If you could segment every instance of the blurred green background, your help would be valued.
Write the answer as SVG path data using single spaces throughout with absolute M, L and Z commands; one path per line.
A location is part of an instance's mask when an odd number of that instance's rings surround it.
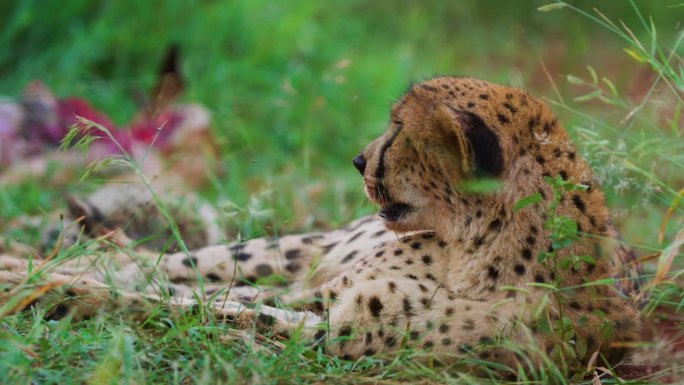
M 536 9 L 549 1 L 233 1 L 61 1 L 15 0 L 0 3 L 0 94 L 16 98 L 28 82 L 37 78 L 47 83 L 59 96 L 83 96 L 121 125 L 131 118 L 137 108 L 131 93 L 148 90 L 154 83 L 160 59 L 168 46 L 179 43 L 187 89 L 182 99 L 206 105 L 213 113 L 213 130 L 221 151 L 215 180 L 203 194 L 215 202 L 230 201 L 241 207 L 255 206 L 269 208 L 282 226 L 298 229 L 339 224 L 374 210 L 367 204 L 351 159 L 367 142 L 384 130 L 389 106 L 411 82 L 437 74 L 461 74 L 526 88 L 538 96 L 558 99 L 551 82 L 555 83 L 568 105 L 584 112 L 594 111 L 609 127 L 619 122 L 633 105 L 639 104 L 656 77 L 647 67 L 632 59 L 623 50 L 628 44 L 598 23 L 568 8 L 543 12 Z M 675 42 L 684 10 L 680 0 L 664 1 L 571 1 L 572 5 L 595 16 L 594 7 L 614 21 L 622 20 L 638 38 L 649 40 L 635 7 L 658 26 L 658 43 L 667 48 Z M 625 105 L 622 109 L 599 103 L 572 102 L 572 97 L 587 91 L 566 81 L 568 73 L 587 77 L 587 64 L 614 83 Z M 609 195 L 611 205 L 619 212 L 644 204 L 639 188 Z M 21 200 L 33 211 L 48 211 L 60 199 L 44 191 L 33 195 L 22 193 Z M 574 126 L 593 127 L 583 116 L 560 107 L 555 109 L 575 136 Z M 595 167 L 603 167 L 600 147 L 584 149 Z M 605 178 L 625 178 L 624 170 L 605 164 Z M 617 130 L 604 130 L 600 138 L 612 140 L 621 135 Z M 657 226 L 660 217 L 653 217 L 649 223 Z M 648 168 L 653 159 L 644 159 L 643 167 Z M 255 219 L 248 214 L 242 221 Z

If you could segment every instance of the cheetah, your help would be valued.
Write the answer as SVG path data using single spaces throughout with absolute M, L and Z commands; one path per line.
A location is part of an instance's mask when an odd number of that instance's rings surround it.
M 141 288 L 136 276 L 146 278 L 150 268 L 166 277 L 171 295 L 170 306 L 182 308 L 197 306 L 197 294 L 214 314 L 241 327 L 257 327 L 288 338 L 294 333 L 338 357 L 349 359 L 375 355 L 390 356 L 407 347 L 423 349 L 445 364 L 471 356 L 515 367 L 524 361 L 505 341 L 536 346 L 555 360 L 558 347 L 574 349 L 582 362 L 596 351 L 618 358 L 623 353 L 619 347 L 639 338 L 640 322 L 637 307 L 627 296 L 638 280 L 630 262 L 634 255 L 619 244 L 619 236 L 610 222 L 603 195 L 588 165 L 579 155 L 552 111 L 541 101 L 521 90 L 466 77 L 444 76 L 413 84 L 391 108 L 388 130 L 366 146 L 352 162 L 362 176 L 366 197 L 380 208 L 378 215 L 362 218 L 339 230 L 286 236 L 276 239 L 261 238 L 162 255 L 148 253 L 150 262 L 159 257 L 159 265 L 128 264 L 117 276 L 125 291 L 115 296 L 98 273 L 69 268 L 46 275 L 41 291 L 52 305 L 47 317 L 87 317 L 113 307 L 124 307 L 134 314 L 147 301 L 160 302 L 158 291 Z M 577 226 L 573 242 L 554 248 L 550 217 L 565 217 Z M 15 287 L 26 280 L 26 264 L 5 256 L 5 271 L 0 271 L 0 283 Z M 0 296 L 0 303 L 13 301 L 12 311 L 21 310 L 29 301 L 17 299 L 19 292 L 10 289 Z M 542 255 L 563 259 L 580 256 L 583 262 L 556 269 Z M 568 321 L 575 326 L 564 341 L 548 330 Z M 558 192 L 548 182 L 550 177 L 584 187 Z M 286 278 L 286 287 L 260 287 L 264 278 L 275 275 Z M 496 188 L 485 191 L 467 188 L 479 180 L 494 180 Z M 617 286 L 594 284 L 612 275 L 624 277 Z M 534 195 L 540 201 L 522 206 L 518 203 Z M 547 207 L 555 198 L 559 198 L 553 214 Z

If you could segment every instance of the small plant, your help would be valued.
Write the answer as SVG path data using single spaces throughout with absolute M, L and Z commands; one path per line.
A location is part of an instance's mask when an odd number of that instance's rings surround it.
M 567 251 L 582 234 L 578 230 L 577 221 L 557 212 L 564 194 L 574 191 L 586 190 L 587 186 L 564 180 L 559 174 L 555 178 L 544 176 L 545 182 L 552 188 L 553 196 L 546 204 L 545 210 L 547 217 L 543 227 L 548 233 L 550 248 L 546 251 L 541 251 L 537 256 L 537 261 L 551 271 L 552 282 L 530 282 L 530 286 L 541 288 L 547 291 L 534 313 L 534 328 L 553 342 L 553 347 L 546 352 L 553 361 L 562 363 L 567 373 L 574 373 L 578 380 L 586 374 L 582 365 L 586 360 L 588 352 L 588 343 L 576 332 L 576 328 L 587 325 L 588 319 L 585 315 L 575 320 L 566 314 L 565 307 L 576 296 L 574 288 L 562 286 L 569 270 L 576 271 L 586 265 L 595 265 L 595 258 L 589 255 L 577 255 Z M 514 207 L 516 211 L 533 204 L 540 204 L 543 200 L 539 192 L 518 201 Z M 599 326 L 605 336 L 611 333 L 612 324 L 598 311 L 594 315 L 601 320 Z M 611 285 L 614 279 L 602 279 L 595 282 L 585 282 L 586 286 Z

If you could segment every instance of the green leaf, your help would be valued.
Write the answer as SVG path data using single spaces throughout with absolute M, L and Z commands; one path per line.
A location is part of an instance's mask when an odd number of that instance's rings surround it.
M 591 66 L 587 65 L 587 69 L 592 79 L 592 82 L 595 86 L 598 82 L 598 79 L 596 71 Z
M 561 259 L 559 263 L 560 268 L 564 270 L 566 270 L 570 267 L 572 260 L 571 262 L 571 258 L 567 257 L 566 257 L 562 259 Z
M 541 193 L 537 192 L 538 193 L 533 194 L 522 199 L 516 202 L 513 208 L 513 212 L 516 212 L 523 208 L 528 206 L 542 201 L 542 198 Z
M 584 286 L 591 286 L 606 285 L 610 286 L 614 285 L 616 279 L 612 278 L 604 278 L 596 281 L 589 282 L 583 285 Z
M 568 4 L 560 3 L 551 3 L 553 4 L 548 4 L 538 7 L 537 10 L 541 12 L 547 12 L 559 10 L 566 7 L 567 5 Z
M 549 253 L 545 252 L 540 252 L 537 257 L 537 262 L 539 263 L 543 263 L 550 255 Z
M 581 255 L 580 254 L 579 259 L 587 264 L 591 265 L 595 265 L 595 263 L 596 263 L 594 258 L 588 255 Z
M 528 286 L 536 287 L 540 288 L 544 288 L 550 290 L 555 291 L 556 289 L 555 285 L 551 284 L 543 283 L 531 282 L 526 284 Z
M 612 96 L 616 97 L 618 96 L 618 92 L 616 88 L 612 82 L 608 79 L 606 77 L 602 77 L 602 80 L 604 84 L 608 87 L 610 92 L 611 92 Z
M 536 326 L 539 331 L 544 335 L 548 335 L 552 333 L 552 329 L 547 319 L 547 318 L 543 316 L 536 320 Z
M 579 317 L 577 321 L 577 326 L 582 327 L 580 326 L 584 326 L 587 323 L 588 319 L 589 318 L 585 315 L 583 315 Z
M 499 180 L 492 178 L 482 178 L 463 182 L 460 187 L 463 191 L 473 193 L 488 193 L 496 191 L 500 187 L 501 183 Z
M 570 84 L 577 85 L 581 85 L 585 84 L 584 80 L 576 76 L 568 74 L 567 76 L 566 74 L 566 79 Z
M 648 59 L 629 49 L 625 48 L 623 50 L 631 57 L 640 63 L 648 63 Z
M 572 99 L 577 102 L 582 102 L 591 100 L 596 98 L 601 95 L 602 91 L 600 90 L 595 90 L 590 92 L 583 95 L 578 96 Z

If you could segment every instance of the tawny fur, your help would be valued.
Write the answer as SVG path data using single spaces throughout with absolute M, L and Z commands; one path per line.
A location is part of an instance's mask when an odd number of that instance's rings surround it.
M 518 343 L 533 343 L 548 352 L 559 343 L 557 336 L 539 333 L 537 305 L 548 291 L 528 284 L 560 282 L 561 287 L 575 287 L 575 296 L 561 304 L 552 305 L 542 313 L 552 322 L 562 313 L 578 324 L 575 339 L 586 341 L 589 351 L 611 352 L 611 344 L 633 341 L 638 337 L 639 321 L 637 310 L 615 287 L 584 285 L 625 269 L 631 254 L 617 243 L 617 234 L 611 226 L 603 196 L 586 162 L 582 160 L 549 107 L 523 91 L 470 78 L 440 77 L 415 85 L 392 107 L 390 129 L 361 152 L 363 177 L 368 197 L 383 209 L 385 221 L 369 216 L 333 232 L 286 236 L 277 240 L 257 239 L 238 244 L 212 246 L 192 252 L 164 255 L 159 267 L 147 266 L 166 275 L 177 306 L 190 306 L 189 296 L 199 275 L 208 284 L 200 295 L 215 295 L 210 306 L 218 315 L 235 320 L 241 326 L 256 324 L 285 336 L 300 328 L 304 337 L 324 345 L 328 353 L 351 359 L 366 355 L 391 354 L 404 345 L 425 348 L 445 363 L 462 356 L 476 354 L 485 359 L 515 365 L 519 357 L 498 345 L 503 337 Z M 548 266 L 537 262 L 537 255 L 550 250 L 546 205 L 554 193 L 543 177 L 558 176 L 589 188 L 565 193 L 555 214 L 570 217 L 578 223 L 579 237 L 573 245 L 559 251 L 560 255 L 590 255 L 596 262 L 553 275 Z M 97 282 L 103 278 L 91 274 L 94 281 L 76 281 L 77 294 L 85 297 L 90 313 L 101 304 L 116 302 Z M 120 301 L 133 301 L 145 278 L 136 264 L 122 267 L 118 280 L 129 292 Z M 290 291 L 260 289 L 247 283 L 276 273 L 287 278 Z M 494 192 L 473 193 L 464 188 L 464 182 L 476 180 L 484 174 L 500 183 Z M 22 266 L 8 262 L 2 280 L 16 286 L 23 278 Z M 544 201 L 516 211 L 512 207 L 523 198 L 539 192 Z M 604 320 L 614 326 L 612 335 L 602 335 L 598 329 Z M 386 214 L 401 204 L 402 212 L 394 218 Z M 288 310 L 272 307 L 276 300 L 289 305 Z M 258 311 L 239 304 L 261 302 Z M 79 301 L 69 298 L 67 302 L 79 312 Z M 47 281 L 65 281 L 64 276 L 54 276 Z M 154 298 L 153 292 L 138 297 Z

